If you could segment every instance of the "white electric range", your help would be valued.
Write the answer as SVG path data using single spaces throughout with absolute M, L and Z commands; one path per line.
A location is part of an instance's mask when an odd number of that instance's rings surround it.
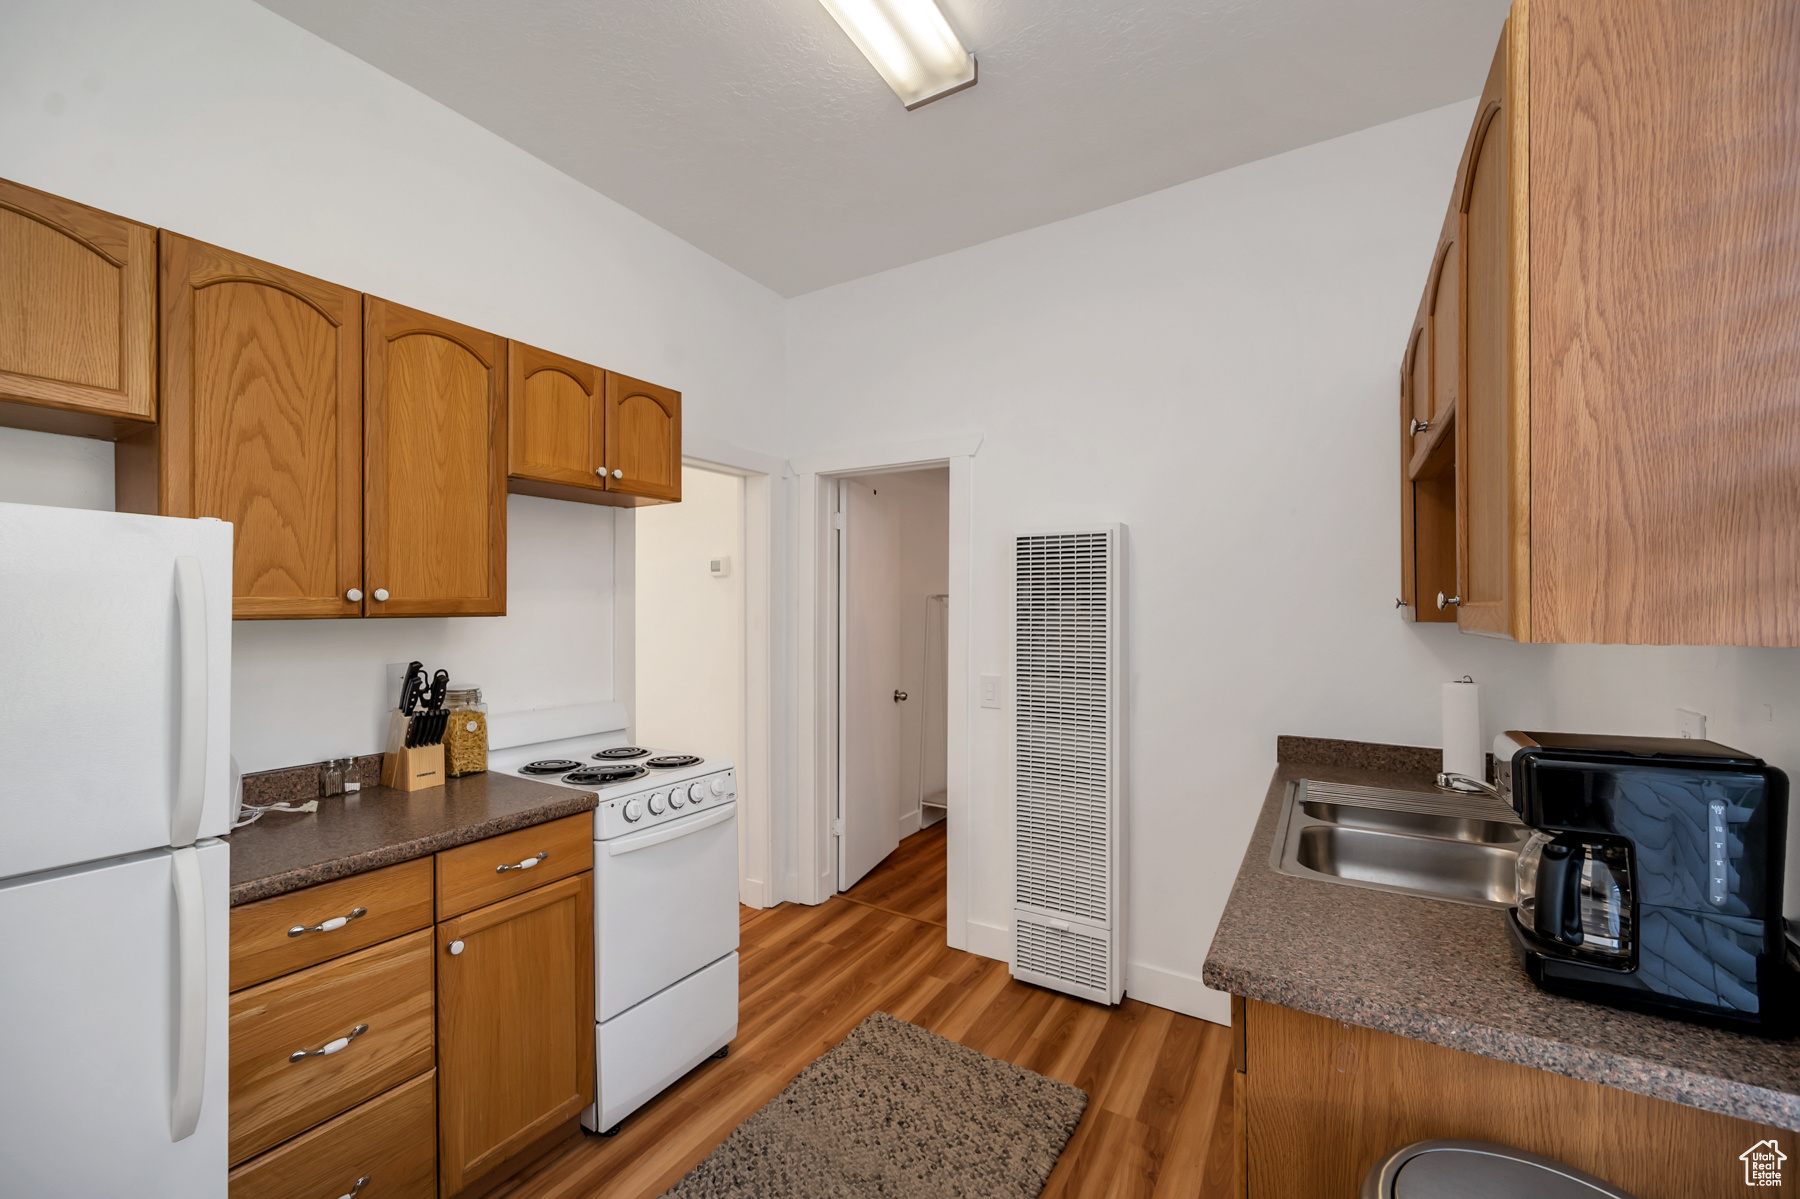
M 614 1133 L 621 1120 L 710 1056 L 722 1056 L 738 1025 L 738 862 L 735 773 L 731 762 L 628 746 L 620 729 L 518 744 L 490 751 L 488 769 L 599 793 L 594 825 L 596 1104 L 581 1115 L 584 1127 Z M 520 735 L 517 718 L 491 722 Z M 557 731 L 553 720 L 536 731 Z

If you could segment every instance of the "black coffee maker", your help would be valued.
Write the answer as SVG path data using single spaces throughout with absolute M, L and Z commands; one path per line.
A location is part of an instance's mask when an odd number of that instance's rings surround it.
M 1787 780 L 1784 773 L 1747 754 L 1710 741 L 1510 732 L 1495 741 L 1496 784 L 1522 820 L 1536 830 L 1522 849 L 1517 864 L 1518 903 L 1507 922 L 1531 979 L 1550 992 L 1776 1035 L 1792 1031 L 1795 989 L 1781 917 L 1786 842 Z

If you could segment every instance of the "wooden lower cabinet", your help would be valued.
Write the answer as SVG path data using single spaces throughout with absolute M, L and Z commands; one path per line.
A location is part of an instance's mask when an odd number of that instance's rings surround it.
M 427 1072 L 309 1131 L 233 1170 L 229 1177 L 229 1199 L 330 1199 L 351 1194 L 357 1199 L 433 1199 L 437 1191 L 435 1072 Z
M 591 870 L 444 921 L 437 926 L 440 1193 L 446 1197 L 494 1177 L 522 1153 L 575 1117 L 594 1100 L 593 903 Z
M 235 1165 L 432 1067 L 433 1059 L 432 932 L 420 931 L 233 994 L 230 1001 L 229 1160 Z M 328 1050 L 341 1037 L 349 1043 Z
M 1500 1143 L 1553 1158 L 1593 1174 L 1641 1199 L 1712 1199 L 1744 1190 L 1741 1152 L 1768 1136 L 1788 1146 L 1794 1135 L 1783 1130 L 1251 1000 L 1233 1002 L 1234 1030 L 1241 1040 L 1241 1121 L 1244 1191 L 1252 1199 L 1292 1199 L 1297 1196 L 1355 1196 L 1371 1164 L 1395 1148 L 1426 1139 L 1469 1139 Z

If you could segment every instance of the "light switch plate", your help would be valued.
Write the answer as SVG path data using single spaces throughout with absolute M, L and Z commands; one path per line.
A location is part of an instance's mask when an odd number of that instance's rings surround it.
M 979 676 L 980 688 L 980 706 L 984 708 L 998 709 L 1002 707 L 1001 692 L 1001 676 L 985 674 Z
M 724 578 L 730 576 L 731 564 L 731 558 L 727 555 L 719 555 L 709 559 L 709 570 L 711 575 L 716 578 Z

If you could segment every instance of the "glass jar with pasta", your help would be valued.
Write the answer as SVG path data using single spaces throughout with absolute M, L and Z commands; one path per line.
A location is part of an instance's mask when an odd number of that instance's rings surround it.
M 444 740 L 446 776 L 453 777 L 485 772 L 487 768 L 487 705 L 483 702 L 481 689 L 475 685 L 449 688 L 445 700 L 448 716 Z

